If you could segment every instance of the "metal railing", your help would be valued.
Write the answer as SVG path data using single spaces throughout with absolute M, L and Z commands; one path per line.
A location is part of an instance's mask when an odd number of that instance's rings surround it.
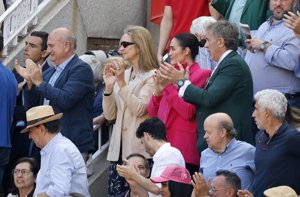
M 28 32 L 28 28 L 37 24 L 38 20 L 37 16 L 47 5 L 51 0 L 43 0 L 39 5 L 39 0 L 17 0 L 14 4 L 7 9 L 0 17 L 0 23 L 3 23 L 3 34 L 4 40 L 3 45 L 3 56 L 7 56 L 9 47 L 15 47 L 18 43 L 18 36 L 25 36 Z
M 110 139 L 112 131 L 113 125 L 110 125 L 109 128 L 109 136 L 108 141 L 103 144 L 102 143 L 102 132 L 108 132 L 106 131 L 102 131 L 101 126 L 98 130 L 98 148 L 95 153 L 93 153 L 88 162 L 89 163 L 91 162 L 104 152 L 109 147 Z

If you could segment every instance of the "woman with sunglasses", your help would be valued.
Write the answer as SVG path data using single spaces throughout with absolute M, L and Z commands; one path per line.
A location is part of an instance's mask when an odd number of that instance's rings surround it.
M 144 147 L 135 135 L 136 130 L 140 123 L 147 118 L 147 105 L 154 90 L 154 86 L 152 77 L 158 64 L 152 45 L 151 33 L 143 27 L 137 26 L 130 26 L 125 29 L 120 41 L 120 47 L 118 52 L 122 55 L 123 60 L 116 60 L 109 64 L 105 64 L 103 75 L 105 85 L 103 101 L 103 112 L 106 119 L 111 120 L 115 119 L 116 121 L 113 127 L 107 160 L 111 161 L 109 177 L 109 182 L 108 195 L 114 197 L 123 192 L 128 190 L 128 186 L 123 178 L 119 177 L 116 171 L 116 165 L 121 163 L 127 156 L 134 152 L 140 153 L 147 158 L 151 157 L 145 151 Z M 125 61 L 129 62 L 130 66 L 127 70 Z
M 37 174 L 39 170 L 39 167 L 37 161 L 33 158 L 24 157 L 17 160 L 13 167 L 12 174 L 12 184 L 11 193 L 6 197 L 32 197 L 34 192 L 35 186 L 35 182 Z
M 192 174 L 199 169 L 199 163 L 200 161 L 199 154 L 196 148 L 197 138 L 197 133 L 196 110 L 195 106 L 186 102 L 178 96 L 178 85 L 173 83 L 168 79 L 164 78 L 163 70 L 165 66 L 183 67 L 187 70 L 187 74 L 186 78 L 189 78 L 193 84 L 199 87 L 204 87 L 206 82 L 212 71 L 201 69 L 197 63 L 195 63 L 195 58 L 199 50 L 199 45 L 196 36 L 190 33 L 182 33 L 174 36 L 170 44 L 170 50 L 169 55 L 171 64 L 165 63 L 162 64 L 154 77 L 155 90 L 148 106 L 148 113 L 150 117 L 156 117 L 156 116 L 162 120 L 166 126 L 167 130 L 167 139 L 171 144 L 173 146 L 180 150 L 186 162 L 186 167 L 190 172 Z

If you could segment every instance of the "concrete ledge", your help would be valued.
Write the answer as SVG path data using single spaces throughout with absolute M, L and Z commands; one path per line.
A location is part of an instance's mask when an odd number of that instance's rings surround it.
M 108 176 L 109 161 L 106 160 L 107 152 L 107 150 L 94 159 L 92 163 L 90 163 L 87 167 L 89 172 L 92 172 L 92 174 L 88 179 L 89 185 L 89 189 L 91 196 L 92 197 L 107 196 Z

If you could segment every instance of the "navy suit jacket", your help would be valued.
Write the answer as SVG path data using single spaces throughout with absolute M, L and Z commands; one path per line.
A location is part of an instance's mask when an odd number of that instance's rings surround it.
M 89 65 L 79 59 L 76 54 L 66 66 L 56 81 L 53 88 L 48 82 L 55 71 L 54 67 L 49 68 L 46 72 L 43 73 L 43 78 L 44 82 L 38 87 L 35 87 L 25 93 L 26 106 L 29 108 L 39 105 L 43 105 L 44 98 L 48 99 L 56 114 L 63 112 L 63 116 L 61 120 L 61 133 L 73 142 L 81 152 L 88 152 L 93 150 L 94 144 L 93 136 L 92 115 L 94 96 L 94 84 L 93 73 Z

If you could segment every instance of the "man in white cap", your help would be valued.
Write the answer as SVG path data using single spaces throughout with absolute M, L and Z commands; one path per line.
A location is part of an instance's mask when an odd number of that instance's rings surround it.
M 67 138 L 60 133 L 60 124 L 59 119 L 62 117 L 63 113 L 54 114 L 53 108 L 48 105 L 44 105 L 31 108 L 26 112 L 27 126 L 21 133 L 29 132 L 29 138 L 33 140 L 37 147 L 41 148 L 41 167 L 36 180 L 36 188 L 34 193 L 36 197 L 57 196 L 67 196 L 71 193 L 79 193 L 87 197 L 90 196 L 88 189 L 87 175 L 84 161 L 77 147 Z

